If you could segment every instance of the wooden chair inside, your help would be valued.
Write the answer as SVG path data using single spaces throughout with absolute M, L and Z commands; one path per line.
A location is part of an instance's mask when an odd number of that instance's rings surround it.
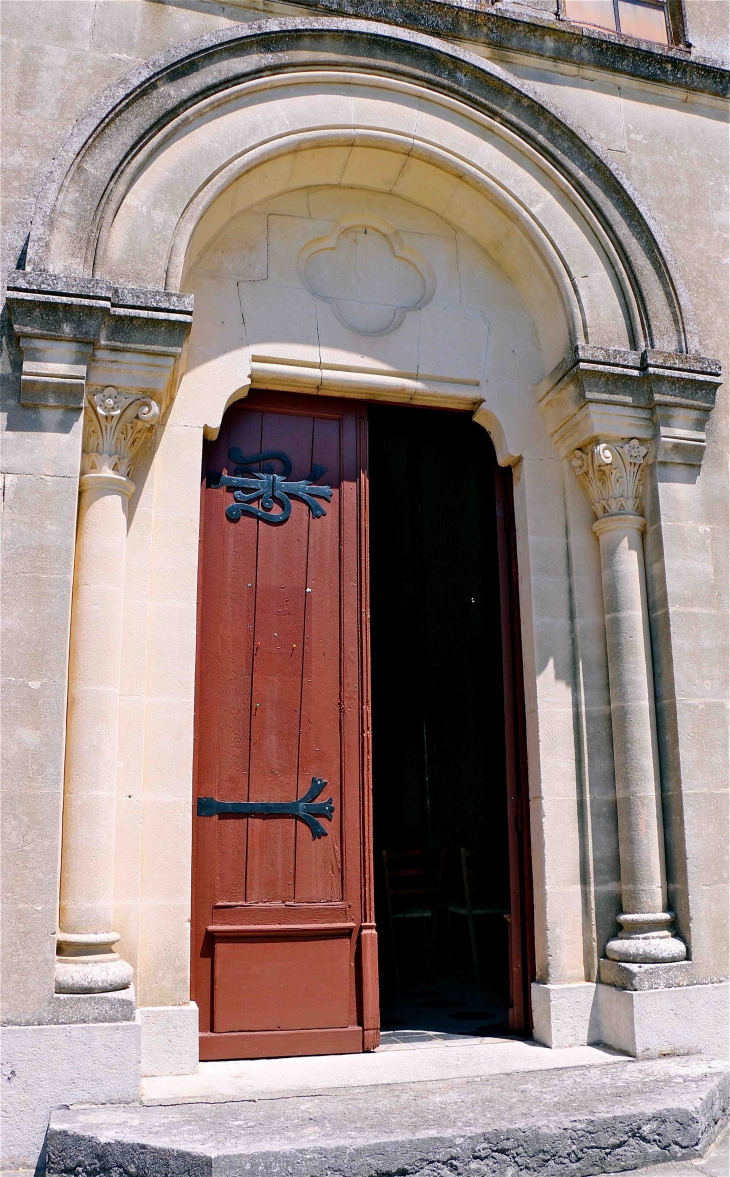
M 451 942 L 450 929 L 450 920 L 452 915 L 465 917 L 468 925 L 474 974 L 476 981 L 482 981 L 475 922 L 475 918 L 488 916 L 509 917 L 509 909 L 489 901 L 480 857 L 476 852 L 461 848 L 460 853 L 460 894 L 458 899 L 448 900 L 445 905 L 449 924 L 449 943 Z
M 432 852 L 422 849 L 383 851 L 385 890 L 395 985 L 396 990 L 400 990 L 400 974 L 396 941 L 395 924 L 396 920 L 419 920 L 423 921 L 424 941 L 427 964 L 430 969 L 435 933 L 436 914 L 441 900 L 442 881 L 445 858 L 445 851 Z

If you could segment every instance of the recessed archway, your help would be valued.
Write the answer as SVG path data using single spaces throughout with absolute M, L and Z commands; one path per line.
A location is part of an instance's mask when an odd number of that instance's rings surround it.
M 690 311 L 671 257 L 650 218 L 612 163 L 578 129 L 506 72 L 461 50 L 370 23 L 324 19 L 264 22 L 202 39 L 158 59 L 112 87 L 78 125 L 58 159 L 39 205 L 28 251 L 28 274 L 45 271 L 108 293 L 139 314 L 124 343 L 133 351 L 154 352 L 141 326 L 156 304 L 185 286 L 196 291 L 195 329 L 183 379 L 159 433 L 157 451 L 138 458 L 130 532 L 133 566 L 146 586 L 147 623 L 141 656 L 148 668 L 147 746 L 171 749 L 170 764 L 145 765 L 178 828 L 178 850 L 187 838 L 193 667 L 198 472 L 203 433 L 214 437 L 226 406 L 263 379 L 247 340 L 239 295 L 234 323 L 205 321 L 218 304 L 197 284 L 219 238 L 276 202 L 304 193 L 356 192 L 359 204 L 388 199 L 414 216 L 428 214 L 470 241 L 522 326 L 515 352 L 530 357 L 531 370 L 518 373 L 509 359 L 458 393 L 492 434 L 500 461 L 514 465 L 533 801 L 535 806 L 536 925 L 538 976 L 567 982 L 584 979 L 580 888 L 548 884 L 547 860 L 570 861 L 570 878 L 580 877 L 580 836 L 576 819 L 572 623 L 565 535 L 582 527 L 591 546 L 590 510 L 568 482 L 535 405 L 534 386 L 572 344 L 620 349 L 622 361 L 638 369 L 638 353 L 646 346 L 690 354 L 695 348 Z M 144 865 L 140 928 L 124 927 L 124 937 L 134 939 L 144 1002 L 165 1004 L 186 1001 L 188 864 L 180 853 L 164 877 L 169 917 L 161 928 L 151 864 Z M 284 387 L 343 393 L 344 371 L 360 368 L 350 394 L 367 397 L 365 377 L 401 381 L 401 400 L 435 395 L 418 366 L 372 364 L 375 337 L 398 340 L 408 321 L 434 307 L 419 295 L 390 337 L 371 332 L 358 364 L 325 360 L 288 364 Z M 598 696 L 608 699 L 601 640 L 592 652 Z M 144 946 L 163 936 L 175 965 L 163 973 L 159 957 Z M 549 902 L 560 892 L 560 924 L 548 919 Z M 585 549 L 585 566 L 598 584 L 595 552 Z M 175 707 L 167 710 L 160 701 L 172 680 Z M 174 646 L 175 673 L 166 677 L 161 670 Z M 153 804 L 144 836 L 156 836 Z M 378 214 L 402 235 L 395 215 Z M 172 586 L 169 568 L 185 570 Z M 327 387 L 334 369 L 340 385 Z

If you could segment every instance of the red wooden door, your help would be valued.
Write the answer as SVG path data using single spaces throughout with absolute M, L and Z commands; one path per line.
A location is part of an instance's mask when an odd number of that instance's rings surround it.
M 367 622 L 367 420 L 365 407 L 354 402 L 255 391 L 227 412 L 217 441 L 206 444 L 202 501 L 197 668 L 192 965 L 193 995 L 200 1008 L 202 1060 L 345 1052 L 373 1049 L 378 1043 L 377 951 L 372 898 Z M 220 485 L 219 475 L 246 477 L 251 485 L 263 472 L 287 474 L 283 458 L 250 460 L 268 450 L 286 456 L 291 464 L 290 482 L 310 479 L 314 488 L 331 487 L 331 498 L 287 496 L 270 504 L 249 486 L 238 493 L 250 498 L 235 521 L 234 488 Z M 221 812 L 221 803 L 293 803 L 324 782 L 308 819 L 293 813 Z M 331 797 L 331 817 L 315 809 Z

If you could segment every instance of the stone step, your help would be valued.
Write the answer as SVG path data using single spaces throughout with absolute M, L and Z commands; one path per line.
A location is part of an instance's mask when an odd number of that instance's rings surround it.
M 47 1177 L 329 1177 L 511 1177 L 524 1172 L 533 1177 L 585 1177 L 700 1157 L 727 1124 L 730 1087 L 726 1066 L 711 1060 L 694 1057 L 645 1061 L 629 1060 L 604 1067 L 576 1067 L 547 1071 L 315 1091 L 294 1097 L 164 1106 L 112 1106 L 63 1109 L 53 1114 L 47 1140 Z

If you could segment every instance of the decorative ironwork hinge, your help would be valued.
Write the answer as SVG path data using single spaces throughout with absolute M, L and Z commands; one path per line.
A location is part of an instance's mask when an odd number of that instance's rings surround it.
M 335 807 L 331 797 L 323 802 L 314 802 L 326 785 L 327 781 L 313 776 L 310 788 L 304 796 L 292 802 L 221 802 L 211 797 L 199 797 L 197 803 L 197 816 L 203 817 L 232 813 L 261 816 L 291 816 L 306 823 L 312 833 L 313 841 L 329 833 L 314 815 L 324 816 L 331 822 Z
M 229 449 L 229 458 L 235 465 L 233 475 L 225 475 L 215 472 L 208 473 L 208 484 L 211 489 L 232 488 L 234 501 L 226 509 L 226 516 L 232 521 L 238 521 L 244 512 L 273 525 L 284 524 L 291 514 L 291 496 L 305 502 L 315 518 L 325 515 L 326 511 L 316 499 L 332 500 L 331 486 L 313 486 L 314 482 L 327 472 L 327 467 L 314 463 L 307 478 L 297 481 L 288 481 L 293 463 L 283 451 L 269 450 L 245 457 L 238 447 Z M 278 460 L 282 465 L 282 473 L 277 475 L 268 459 Z M 274 500 L 282 507 L 280 512 L 272 514 Z M 250 468 L 255 463 L 263 463 L 260 472 Z M 250 505 L 261 498 L 261 508 Z

